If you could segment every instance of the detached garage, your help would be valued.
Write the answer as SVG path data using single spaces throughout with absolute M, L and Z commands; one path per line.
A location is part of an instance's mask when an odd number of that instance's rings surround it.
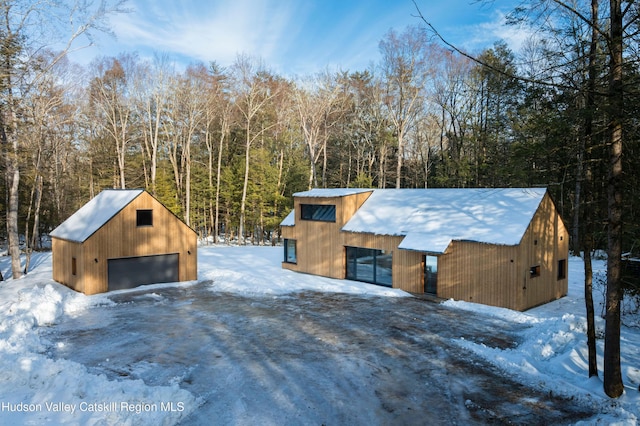
M 197 276 L 197 237 L 195 232 L 152 196 L 142 189 L 130 190 L 113 189 L 103 191 L 51 232 L 52 241 L 53 279 L 75 290 L 89 295 L 104 292 L 135 287 L 146 284 L 196 280 Z

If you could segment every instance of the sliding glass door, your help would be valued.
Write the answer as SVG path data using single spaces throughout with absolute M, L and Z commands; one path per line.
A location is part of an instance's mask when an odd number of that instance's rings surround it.
M 346 247 L 346 257 L 347 261 L 346 278 L 348 279 L 366 282 L 391 287 L 392 285 L 392 253 L 383 250 L 353 247 Z

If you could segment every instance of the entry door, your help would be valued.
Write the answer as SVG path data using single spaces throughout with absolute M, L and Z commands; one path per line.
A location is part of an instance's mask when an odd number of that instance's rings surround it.
M 423 263 L 424 263 L 424 292 L 430 294 L 437 295 L 437 280 L 438 258 L 434 256 L 425 255 Z
M 173 254 L 159 255 L 111 259 L 108 260 L 108 291 L 132 288 L 142 285 L 158 283 L 175 282 L 179 281 L 179 253 Z

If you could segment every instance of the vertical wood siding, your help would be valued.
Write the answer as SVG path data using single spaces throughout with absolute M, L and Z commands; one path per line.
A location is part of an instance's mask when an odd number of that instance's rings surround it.
M 55 280 L 87 294 L 106 292 L 108 288 L 107 275 L 107 259 L 175 253 L 179 254 L 179 281 L 197 280 L 197 234 L 187 226 L 147 192 L 143 192 L 90 237 L 82 244 L 61 240 L 54 238 L 52 243 L 53 255 L 53 274 Z M 140 209 L 153 209 L 153 226 L 136 227 L 136 212 Z M 70 279 L 71 257 L 73 253 L 77 253 L 77 275 L 75 279 Z
M 502 307 L 515 308 L 521 282 L 519 278 L 518 267 L 518 246 L 502 246 L 470 242 L 453 241 L 447 249 L 446 254 L 439 256 L 438 265 L 437 295 L 442 298 L 460 300 Z
M 542 201 L 518 246 L 505 246 L 468 242 L 453 242 L 439 259 L 438 284 L 438 296 L 508 308 L 522 311 L 559 298 L 567 294 L 568 288 L 568 278 L 558 280 L 558 260 L 568 259 L 568 233 L 548 193 Z M 530 268 L 540 265 L 540 276 L 531 278 Z
M 558 262 L 562 259 L 568 259 L 568 233 L 550 197 L 546 194 L 525 233 L 519 245 L 509 246 L 462 241 L 453 241 L 444 254 L 438 257 L 438 272 L 437 295 L 443 298 L 450 298 L 519 310 L 524 310 L 564 296 L 568 290 L 568 278 L 558 280 Z M 393 252 L 393 287 L 414 293 L 424 293 L 424 253 L 397 249 L 404 236 L 389 236 L 339 231 L 363 203 L 370 193 L 342 197 L 328 198 L 296 198 L 294 203 L 295 213 L 295 226 L 282 227 L 282 237 L 297 240 L 297 264 L 282 263 L 284 268 L 313 274 L 342 279 L 346 274 L 346 263 L 345 246 L 369 248 Z M 336 223 L 305 221 L 300 219 L 300 204 L 336 204 Z M 540 277 L 530 278 L 530 268 L 540 265 Z
M 340 230 L 369 196 L 370 192 L 362 193 L 339 197 L 296 197 L 294 201 L 295 219 L 295 227 L 282 227 L 282 237 L 296 239 L 297 243 L 297 264 L 283 263 L 283 268 L 334 278 L 345 278 L 345 271 L 344 246 L 342 240 L 343 236 Z M 336 205 L 336 222 L 301 220 L 301 204 Z
M 521 278 L 523 285 L 523 290 L 520 295 L 519 303 L 521 311 L 559 298 L 567 294 L 568 290 L 568 277 L 558 280 L 558 261 L 562 259 L 568 260 L 568 232 L 548 193 L 543 199 L 520 244 L 521 254 L 521 267 L 524 271 Z M 531 278 L 529 272 L 530 268 L 540 265 L 540 277 Z
M 343 232 L 342 246 L 349 246 L 383 250 L 392 253 L 392 280 L 393 288 L 398 288 L 409 292 L 418 293 L 422 293 L 424 288 L 422 281 L 423 272 L 422 263 L 422 254 L 420 253 L 397 249 L 404 236 L 390 236 L 361 233 Z M 344 264 L 346 259 L 343 251 L 342 259 Z M 342 279 L 344 278 L 344 266 Z
M 84 265 L 82 261 L 82 245 L 78 243 L 52 238 L 52 274 L 54 280 L 71 288 L 80 292 L 84 292 L 84 280 L 80 279 L 84 272 Z M 72 272 L 72 259 L 76 257 L 76 276 Z

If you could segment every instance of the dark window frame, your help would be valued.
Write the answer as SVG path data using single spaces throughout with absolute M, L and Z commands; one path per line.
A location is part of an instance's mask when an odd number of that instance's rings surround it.
M 295 264 L 297 264 L 297 240 L 293 239 L 286 239 L 285 237 L 284 242 L 284 263 Z M 293 260 L 291 260 L 289 256 L 290 252 L 289 250 L 292 242 L 293 244 Z
M 136 211 L 136 227 L 153 227 L 153 209 L 140 209 Z
M 311 221 L 330 222 L 336 222 L 336 205 L 332 204 L 300 204 L 300 214 L 301 220 Z
M 437 295 L 437 281 L 439 261 L 439 256 L 425 254 L 423 259 L 424 265 L 424 277 L 423 275 L 424 283 L 424 293 L 429 294 Z M 435 269 L 432 267 L 435 266 Z
M 77 261 L 76 257 L 72 257 L 71 262 L 71 271 L 73 276 L 76 276 L 77 274 Z
M 567 278 L 567 259 L 561 259 L 559 260 L 558 261 L 558 267 L 557 280 L 562 280 Z
M 345 246 L 345 253 L 346 265 L 345 278 L 351 280 L 373 284 L 393 288 L 393 283 L 392 275 L 393 273 L 393 252 L 384 250 L 350 246 Z M 362 276 L 358 277 L 358 265 L 363 265 L 358 259 L 370 257 L 371 279 Z M 386 275 L 382 273 L 381 260 L 390 256 L 391 262 L 389 278 L 389 283 L 385 279 Z

